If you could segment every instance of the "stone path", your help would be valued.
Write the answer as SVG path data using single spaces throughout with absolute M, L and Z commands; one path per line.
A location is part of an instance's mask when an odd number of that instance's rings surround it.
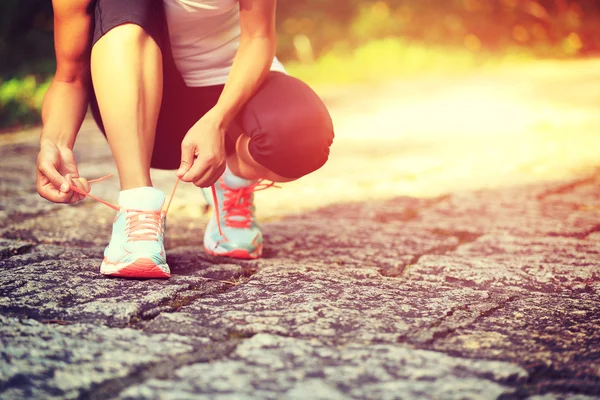
M 37 150 L 35 134 L 23 133 L 0 138 L 0 398 L 180 399 L 195 398 L 226 399 L 600 399 L 600 179 L 595 175 L 599 120 L 598 106 L 560 95 L 558 87 L 592 88 L 595 81 L 577 81 L 581 75 L 598 76 L 595 62 L 570 66 L 541 64 L 524 70 L 495 71 L 442 84 L 435 78 L 373 90 L 370 96 L 334 96 L 330 103 L 339 129 L 330 165 L 305 180 L 260 194 L 259 203 L 267 247 L 264 259 L 253 261 L 218 259 L 200 252 L 200 240 L 206 220 L 198 191 L 185 185 L 178 194 L 169 223 L 167 249 L 173 276 L 169 281 L 141 281 L 104 278 L 98 274 L 99 259 L 110 232 L 112 210 L 90 201 L 67 207 L 47 203 L 36 196 L 31 173 Z M 114 171 L 108 149 L 91 124 L 85 123 L 77 148 L 81 174 L 92 178 Z M 499 109 L 515 118 L 514 100 L 531 106 L 520 125 L 506 116 L 468 124 L 455 116 L 463 106 L 449 100 L 479 91 L 482 99 L 496 99 L 493 107 L 476 110 L 479 116 L 492 116 Z M 415 117 L 429 105 L 432 111 L 450 107 L 446 138 L 441 123 Z M 96 185 L 93 192 L 106 199 L 115 199 L 117 180 Z M 156 171 L 156 185 L 169 191 L 173 181 L 171 173 Z M 375 131 L 365 134 L 369 114 Z M 439 94 L 425 98 L 427 88 Z M 555 85 L 539 92 L 550 79 Z M 386 137 L 391 147 L 380 147 Z M 506 93 L 505 104 L 496 94 Z M 402 119 L 410 129 L 401 131 Z

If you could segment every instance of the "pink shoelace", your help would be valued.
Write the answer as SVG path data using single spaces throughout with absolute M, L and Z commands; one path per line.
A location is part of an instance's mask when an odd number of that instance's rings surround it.
M 267 183 L 263 180 L 259 180 L 255 183 L 245 188 L 233 189 L 229 187 L 221 180 L 221 185 L 225 188 L 223 209 L 226 213 L 225 220 L 226 226 L 236 228 L 249 228 L 252 222 L 251 207 L 251 196 L 253 192 L 264 190 L 273 187 L 277 187 L 274 182 Z M 162 218 L 167 215 L 169 209 L 180 181 L 178 177 L 166 205 L 162 210 L 154 211 L 127 209 L 128 213 L 127 220 L 128 241 L 158 240 L 158 233 L 162 228 Z M 112 204 L 80 189 L 73 185 L 70 185 L 71 190 L 97 201 L 119 212 L 122 208 L 117 205 Z M 216 189 L 212 184 L 211 189 L 219 234 L 227 241 L 222 229 Z M 87 181 L 91 184 L 99 182 L 114 176 L 110 174 L 100 178 Z
M 264 180 L 259 180 L 250 186 L 238 189 L 232 189 L 225 184 L 222 178 L 220 184 L 225 189 L 223 209 L 226 213 L 225 218 L 225 223 L 227 227 L 238 228 L 250 228 L 252 222 L 251 207 L 252 206 L 251 199 L 253 192 L 264 190 L 273 187 L 277 187 L 274 182 L 264 183 Z M 219 223 L 219 216 L 217 213 L 217 220 Z M 223 236 L 221 232 L 219 233 Z
M 166 206 L 162 210 L 154 211 L 127 209 L 131 214 L 127 216 L 128 241 L 153 240 L 158 241 L 158 234 L 162 227 L 162 217 L 167 215 L 169 209 L 179 183 L 181 179 L 177 178 L 174 186 Z M 121 211 L 121 207 L 110 203 L 80 189 L 73 185 L 70 185 L 71 190 L 83 195 L 91 198 L 109 207 L 118 212 Z M 211 186 L 213 201 L 215 205 L 215 209 L 218 227 L 220 235 L 223 235 L 221 227 L 217 196 L 215 186 Z M 89 183 L 96 183 L 114 176 L 110 174 L 97 179 L 87 181 Z
M 162 229 L 162 213 L 154 211 L 128 210 L 126 218 L 126 228 L 127 240 L 128 242 L 139 241 L 159 241 L 158 236 Z

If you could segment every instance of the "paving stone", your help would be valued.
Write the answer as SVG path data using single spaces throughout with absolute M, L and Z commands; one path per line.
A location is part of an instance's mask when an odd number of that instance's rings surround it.
M 444 200 L 421 212 L 418 219 L 411 220 L 408 224 L 433 230 L 450 231 L 459 231 L 494 234 L 499 233 L 509 233 L 515 236 L 547 236 L 584 237 L 598 229 L 599 214 L 577 208 L 565 202 L 541 201 L 537 197 L 545 192 L 537 187 L 531 189 L 518 187 L 497 191 L 480 191 L 472 193 L 456 194 Z
M 307 340 L 264 334 L 259 334 L 244 341 L 227 358 L 206 364 L 195 364 L 178 369 L 171 380 L 150 380 L 141 385 L 129 388 L 121 394 L 120 399 L 192 398 L 195 392 L 216 399 L 254 398 L 259 399 L 303 399 L 307 398 L 326 399 L 362 398 L 383 399 L 451 399 L 460 397 L 466 399 L 495 398 L 502 394 L 509 394 L 514 390 L 503 382 L 516 383 L 527 379 L 527 371 L 510 363 L 455 358 L 439 353 L 412 349 L 396 345 L 366 345 L 354 344 L 338 347 L 330 347 L 317 340 Z
M 104 277 L 98 273 L 103 248 L 86 249 L 70 248 L 52 245 L 42 245 L 25 254 L 15 256 L 0 262 L 0 269 L 4 270 L 0 278 L 0 312 L 18 316 L 28 316 L 44 320 L 61 320 L 73 322 L 93 322 L 115 326 L 124 326 L 142 319 L 152 318 L 160 312 L 175 310 L 195 298 L 210 293 L 223 291 L 235 284 L 230 282 L 252 273 L 251 269 L 235 264 L 212 264 L 205 258 L 174 252 L 173 257 L 177 266 L 176 275 L 169 280 L 129 280 Z
M 532 377 L 521 390 L 522 394 L 529 393 L 542 393 L 561 390 L 564 394 L 576 387 L 581 394 L 600 395 L 600 311 L 597 306 L 600 302 L 600 298 L 595 294 L 584 293 L 576 296 L 556 293 L 534 293 L 529 296 L 505 303 L 504 306 L 466 326 L 458 328 L 451 334 L 436 340 L 431 348 L 437 350 L 471 358 L 484 357 L 488 359 L 517 362 L 528 369 Z
M 179 332 L 183 334 L 199 332 L 206 336 L 208 331 L 248 336 L 258 333 L 267 333 L 316 338 L 333 343 L 341 343 L 350 341 L 371 342 L 396 342 L 400 336 L 431 326 L 452 310 L 465 304 L 489 302 L 490 297 L 487 291 L 426 282 L 413 282 L 381 276 L 376 269 L 344 267 L 319 264 L 307 266 L 273 263 L 267 267 L 263 261 L 258 272 L 246 282 L 222 293 L 197 299 L 178 313 L 185 316 L 185 320 L 162 314 L 150 321 L 146 329 L 158 332 Z
M 30 319 L 22 320 L 0 316 L 0 383 L 0 397 L 4 399 L 53 399 L 108 398 L 119 392 L 122 387 L 136 382 L 146 375 L 167 376 L 170 368 L 211 357 L 219 358 L 231 350 L 227 345 L 207 347 L 208 340 L 200 337 L 189 338 L 171 334 L 148 335 L 133 329 L 116 329 L 80 323 L 68 326 L 46 325 Z
M 20 254 L 29 250 L 33 245 L 33 243 L 28 242 L 20 240 L 9 240 L 0 238 L 0 259 L 11 257 L 15 255 Z

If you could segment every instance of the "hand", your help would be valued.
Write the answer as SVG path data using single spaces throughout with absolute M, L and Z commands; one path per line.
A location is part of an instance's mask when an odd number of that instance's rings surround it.
M 183 182 L 190 182 L 199 187 L 208 187 L 214 184 L 224 172 L 226 165 L 226 157 L 224 145 L 224 137 L 226 129 L 223 126 L 220 119 L 215 117 L 209 112 L 202 117 L 188 132 L 182 142 L 182 158 L 180 167 L 176 174 Z
M 50 201 L 57 203 L 73 203 L 82 200 L 85 196 L 70 189 L 71 184 L 80 189 L 86 192 L 90 192 L 90 187 L 88 183 L 84 178 L 80 178 L 72 150 L 65 146 L 60 146 L 51 141 L 46 140 L 41 143 L 40 151 L 37 160 L 37 190 L 40 196 Z

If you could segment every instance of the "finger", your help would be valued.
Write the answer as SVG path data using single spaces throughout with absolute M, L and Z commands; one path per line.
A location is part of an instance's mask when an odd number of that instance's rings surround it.
M 225 169 L 225 162 L 218 164 L 218 166 L 208 169 L 201 177 L 194 181 L 194 184 L 199 187 L 209 187 L 215 183 L 220 177 L 223 173 Z
M 74 158 L 74 154 L 70 151 L 66 152 L 61 152 L 62 161 L 63 167 L 67 170 L 71 172 L 67 175 L 71 185 L 83 191 L 88 194 L 91 189 L 86 179 L 79 176 L 78 168 Z M 67 202 L 70 203 L 74 203 L 83 200 L 86 196 L 78 192 L 73 191 L 71 196 Z M 81 180 L 80 184 L 78 182 Z
M 75 184 L 73 180 L 73 175 L 69 173 L 65 175 L 65 178 L 68 182 L 70 186 L 75 186 Z
M 38 170 L 37 175 L 38 175 L 36 184 L 38 193 L 41 197 L 47 200 L 57 203 L 66 203 L 73 194 L 73 192 L 65 193 L 54 187 L 52 183 Z
M 91 187 L 86 178 L 78 177 L 73 179 L 77 187 L 88 193 L 91 191 Z
M 63 202 L 68 203 L 73 203 L 79 200 L 81 196 L 77 192 L 73 190 L 73 187 L 78 188 L 75 182 L 75 178 L 73 174 L 69 173 L 65 175 L 65 177 L 69 183 L 70 186 L 70 190 L 68 198 Z
M 75 183 L 75 180 L 73 174 L 69 173 L 65 175 L 65 177 L 69 183 L 70 187 L 70 195 L 66 201 L 64 202 L 68 203 L 72 203 L 75 202 L 79 200 L 79 195 L 75 190 L 74 192 L 73 187 L 77 188 L 79 189 Z
M 208 171 L 206 175 L 199 180 L 194 183 L 196 186 L 205 188 L 213 185 L 223 174 L 225 170 L 225 163 L 224 165 L 214 168 L 210 171 Z
M 86 178 L 85 178 L 80 177 L 76 179 L 83 185 L 84 190 L 86 193 L 90 193 L 91 191 L 91 187 L 89 183 Z M 82 200 L 86 198 L 86 196 L 80 194 L 80 200 Z
M 201 159 L 196 159 L 191 169 L 182 176 L 181 179 L 187 182 L 195 182 L 199 180 L 206 175 L 212 164 Z
M 213 176 L 214 180 L 212 183 L 213 184 L 225 173 L 226 167 L 226 162 L 224 162 L 217 168 L 216 175 L 214 178 Z
M 176 174 L 181 179 L 192 167 L 194 163 L 195 157 L 195 147 L 193 144 L 189 143 L 184 140 L 182 143 L 182 156 L 180 166 Z
M 85 181 L 85 179 L 81 178 L 72 178 L 72 182 L 73 182 L 75 187 L 85 193 L 88 193 L 89 191 L 82 180 Z M 74 191 L 74 195 L 69 199 L 69 202 L 76 202 L 84 199 L 86 196 L 78 192 Z M 89 188 L 89 183 L 88 186 Z
M 58 172 L 53 164 L 48 162 L 45 162 L 40 164 L 38 171 L 45 176 L 53 186 L 59 190 L 64 193 L 68 193 L 70 189 L 69 187 L 70 183 L 68 179 L 64 177 Z
M 39 189 L 38 190 L 39 195 L 45 199 L 51 201 L 55 203 L 68 203 L 70 198 L 72 197 L 73 192 L 68 193 L 64 193 L 50 185 Z
M 84 199 L 85 197 L 81 195 L 74 191 L 72 191 L 66 195 L 70 196 L 65 200 L 65 203 L 74 203 Z
M 56 192 L 64 194 L 54 187 L 46 176 L 42 174 L 42 172 L 38 169 L 36 173 L 36 188 L 40 196 L 45 199 L 55 202 L 60 202 L 56 197 Z M 52 193 L 48 189 L 49 186 L 52 190 Z
M 201 176 L 197 179 L 193 181 L 193 184 L 198 187 L 204 188 L 210 186 L 208 183 L 213 173 L 212 169 L 209 169 Z

